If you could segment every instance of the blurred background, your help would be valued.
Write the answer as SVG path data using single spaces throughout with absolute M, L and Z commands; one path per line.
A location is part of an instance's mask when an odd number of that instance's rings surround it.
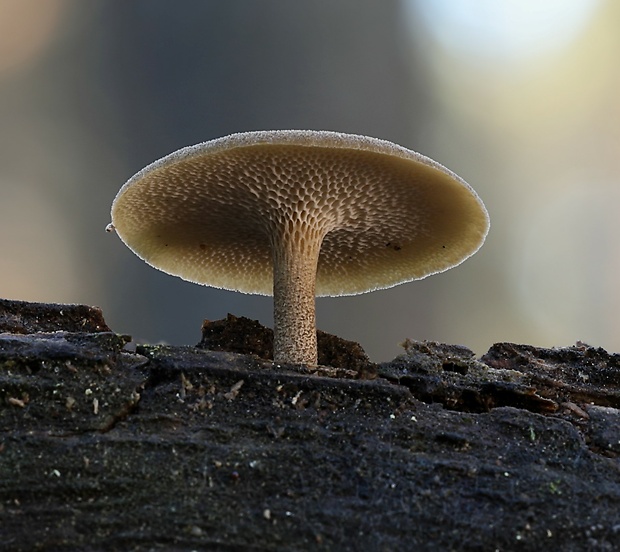
M 620 2 L 605 0 L 317 0 L 298 2 L 283 0 L 0 0 L 0 297 L 34 301 L 83 303 L 102 307 L 109 326 L 140 341 L 194 344 L 199 340 L 201 320 L 224 318 L 228 312 L 272 325 L 271 299 L 202 287 L 156 271 L 134 256 L 115 235 L 104 232 L 113 198 L 123 182 L 148 163 L 178 148 L 238 131 L 293 128 L 335 130 L 381 137 L 428 155 L 457 172 L 477 190 L 490 212 L 493 227 L 479 254 L 452 271 L 383 291 L 352 297 L 317 300 L 318 327 L 361 343 L 374 361 L 389 360 L 401 351 L 398 344 L 408 337 L 464 344 L 482 355 L 494 341 L 511 341 L 543 346 L 568 346 L 579 340 L 620 352 Z

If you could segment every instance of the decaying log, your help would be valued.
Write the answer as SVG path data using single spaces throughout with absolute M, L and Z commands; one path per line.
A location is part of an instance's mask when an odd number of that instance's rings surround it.
M 545 349 L 505 343 L 495 345 L 480 359 L 465 347 L 407 341 L 403 355 L 378 367 L 357 354 L 358 365 L 308 368 L 275 365 L 264 355 L 254 355 L 240 343 L 256 344 L 258 336 L 242 335 L 233 353 L 222 349 L 221 341 L 208 349 L 203 335 L 200 347 L 129 344 L 129 338 L 112 332 L 97 309 L 0 300 L 0 550 L 542 550 L 617 550 L 620 537 L 620 357 L 580 343 L 565 349 Z M 223 320 L 221 330 L 235 337 Z

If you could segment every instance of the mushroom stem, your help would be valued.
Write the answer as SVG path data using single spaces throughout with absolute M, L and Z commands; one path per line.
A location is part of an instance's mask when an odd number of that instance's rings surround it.
M 317 345 L 315 303 L 315 285 L 318 260 L 323 235 L 303 224 L 291 224 L 277 232 L 273 244 L 274 282 L 273 292 L 274 300 L 274 362 L 281 363 L 317 365 Z

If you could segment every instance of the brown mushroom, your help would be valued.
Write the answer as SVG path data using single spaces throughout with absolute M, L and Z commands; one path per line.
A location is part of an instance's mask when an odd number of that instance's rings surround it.
M 316 365 L 315 296 L 352 295 L 393 286 L 441 272 L 461 263 L 481 247 L 489 228 L 489 217 L 481 200 L 465 181 L 438 163 L 422 155 L 389 142 L 369 137 L 332 132 L 291 130 L 240 133 L 181 149 L 147 166 L 128 181 L 117 194 L 112 206 L 112 226 L 126 245 L 150 265 L 189 281 L 231 290 L 274 296 L 274 362 Z

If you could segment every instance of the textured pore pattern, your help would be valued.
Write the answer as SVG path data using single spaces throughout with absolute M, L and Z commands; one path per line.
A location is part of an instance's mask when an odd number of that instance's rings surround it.
M 111 220 L 122 240 L 140 257 L 159 269 L 197 283 L 252 293 L 271 294 L 273 285 L 272 248 L 275 235 L 290 234 L 292 241 L 309 239 L 303 235 L 308 228 L 313 239 L 322 240 L 318 264 L 316 288 L 317 295 L 356 294 L 421 278 L 456 265 L 479 249 L 488 229 L 488 217 L 480 199 L 464 181 L 438 164 L 418 154 L 381 140 L 326 132 L 280 131 L 237 135 L 183 149 L 148 166 L 125 184 L 114 200 Z

